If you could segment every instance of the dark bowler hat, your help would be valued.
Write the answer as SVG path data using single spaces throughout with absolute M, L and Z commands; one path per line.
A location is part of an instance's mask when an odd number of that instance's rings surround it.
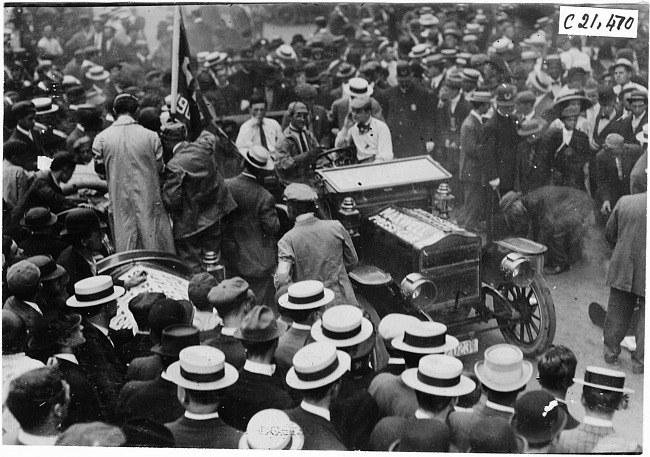
M 511 423 L 515 430 L 527 440 L 531 444 L 540 444 L 550 442 L 563 430 L 567 420 L 567 416 L 565 412 L 553 395 L 546 391 L 542 390 L 527 392 L 517 400 L 515 407 L 515 413 L 512 419 Z
M 318 83 L 320 74 L 319 70 L 314 62 L 308 62 L 303 68 L 308 83 Z
M 407 77 L 411 75 L 412 71 L 410 65 L 405 61 L 399 61 L 397 65 L 397 76 L 400 77 Z
M 58 340 L 69 336 L 75 328 L 81 324 L 82 318 L 80 315 L 75 313 L 67 314 L 61 311 L 53 313 L 49 313 L 38 320 L 30 333 L 31 337 L 28 344 L 29 348 L 35 350 L 42 350 L 56 345 Z
M 36 106 L 30 101 L 21 101 L 14 104 L 11 109 L 13 114 L 19 119 L 27 116 L 32 113 L 36 114 Z
M 27 262 L 28 261 L 32 263 L 38 267 L 41 275 L 41 282 L 53 280 L 58 278 L 66 274 L 66 270 L 62 266 L 57 264 L 51 256 L 47 255 L 38 255 L 27 258 Z
M 62 236 L 83 234 L 106 229 L 106 224 L 100 221 L 99 217 L 95 211 L 91 209 L 81 208 L 70 210 L 65 219 L 65 227 L 61 233 Z
M 392 444 L 387 450 L 397 452 L 449 452 L 449 448 L 451 440 L 451 434 L 447 425 L 440 421 L 436 420 L 424 420 L 413 418 L 407 420 L 403 425 L 401 434 L 399 440 Z
M 517 92 L 516 86 L 509 84 L 501 84 L 496 90 L 496 99 L 497 105 L 510 106 L 514 105 Z
M 527 446 L 525 439 L 515 433 L 514 429 L 505 419 L 498 417 L 484 418 L 480 420 L 471 427 L 469 437 L 470 450 L 474 453 L 525 453 Z
M 135 416 L 126 420 L 122 426 L 122 429 L 126 437 L 125 447 L 147 447 L 170 448 L 175 447 L 175 440 L 171 431 L 162 424 L 151 419 L 141 416 Z
M 32 229 L 36 229 L 55 225 L 57 221 L 56 215 L 51 212 L 49 208 L 45 207 L 35 207 L 28 210 L 20 221 L 20 225 Z
M 162 356 L 177 359 L 181 350 L 187 347 L 201 344 L 200 343 L 199 330 L 191 325 L 181 324 L 167 326 L 162 332 L 161 343 L 152 347 L 150 352 Z
M 243 319 L 240 327 L 234 333 L 235 338 L 248 342 L 256 343 L 270 341 L 278 338 L 286 332 L 288 325 L 283 321 L 278 321 L 270 307 L 257 305 L 253 308 Z

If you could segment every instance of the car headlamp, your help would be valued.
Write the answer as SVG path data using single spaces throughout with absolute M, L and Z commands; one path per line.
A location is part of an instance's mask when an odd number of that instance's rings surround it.
M 504 257 L 500 265 L 501 270 L 504 274 L 505 278 L 507 282 L 512 282 L 519 287 L 528 287 L 532 282 L 535 276 L 536 272 L 529 258 L 519 253 L 510 253 Z
M 423 309 L 435 301 L 437 294 L 437 289 L 434 283 L 430 280 L 418 273 L 411 273 L 404 278 L 401 283 L 400 286 L 401 291 L 408 303 L 416 309 Z

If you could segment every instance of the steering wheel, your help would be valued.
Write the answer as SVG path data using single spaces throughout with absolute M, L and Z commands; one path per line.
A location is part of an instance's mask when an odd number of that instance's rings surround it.
M 333 167 L 351 164 L 353 156 L 353 149 L 350 145 L 345 147 L 335 148 L 326 150 L 320 153 L 316 158 L 315 162 L 318 163 L 319 160 L 323 158 L 327 160 L 327 167 Z

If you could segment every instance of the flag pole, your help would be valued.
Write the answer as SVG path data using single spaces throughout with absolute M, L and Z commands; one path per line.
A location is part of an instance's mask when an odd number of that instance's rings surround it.
M 170 119 L 174 122 L 177 108 L 178 92 L 178 81 L 179 59 L 180 26 L 180 6 L 176 4 L 175 9 L 173 28 L 172 55 L 172 71 L 171 94 L 171 98 L 172 100 L 170 110 Z

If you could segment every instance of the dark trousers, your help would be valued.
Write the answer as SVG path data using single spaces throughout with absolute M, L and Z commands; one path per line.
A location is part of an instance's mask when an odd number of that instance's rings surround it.
M 636 341 L 636 349 L 632 355 L 633 367 L 643 368 L 644 364 L 645 308 L 645 297 L 634 294 L 630 292 L 626 292 L 615 288 L 611 288 L 608 305 L 607 314 L 603 328 L 604 344 L 604 355 L 607 360 L 619 355 L 621 351 L 620 344 L 624 338 L 637 304 L 639 305 L 639 318 L 635 333 Z
M 464 182 L 463 185 L 464 196 L 463 209 L 463 226 L 469 230 L 474 229 L 479 222 L 485 221 L 487 212 L 489 192 L 487 188 L 480 183 L 468 182 Z
M 203 230 L 197 234 L 184 238 L 174 240 L 177 255 L 182 258 L 195 273 L 201 273 L 202 258 L 205 253 L 209 251 L 214 251 L 220 260 L 221 256 L 221 231 L 220 224 L 216 223 Z

